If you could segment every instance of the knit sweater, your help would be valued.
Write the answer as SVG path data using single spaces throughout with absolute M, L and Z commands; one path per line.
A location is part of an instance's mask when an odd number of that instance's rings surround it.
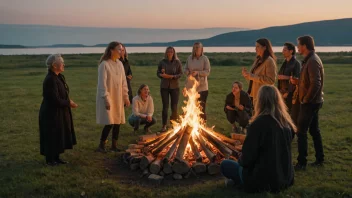
M 191 72 L 197 71 L 198 73 L 195 77 L 195 79 L 199 82 L 199 86 L 197 87 L 197 91 L 199 92 L 208 90 L 208 82 L 207 77 L 209 76 L 210 72 L 210 63 L 208 58 L 204 55 L 203 55 L 197 59 L 196 57 L 192 59 L 192 55 L 190 56 L 189 56 L 185 65 L 184 73 L 185 73 L 187 77 L 190 75 L 193 73 Z M 192 88 L 193 84 L 192 81 L 191 81 L 187 78 L 186 81 L 186 88 L 188 89 Z
M 132 101 L 132 115 L 139 116 L 145 115 L 148 116 L 153 116 L 154 110 L 154 106 L 152 97 L 150 96 L 147 97 L 146 101 L 145 101 L 138 95 L 134 97 Z

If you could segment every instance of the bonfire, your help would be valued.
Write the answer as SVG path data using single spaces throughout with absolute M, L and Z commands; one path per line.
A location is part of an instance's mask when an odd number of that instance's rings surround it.
M 184 94 L 188 101 L 184 101 L 185 105 L 182 109 L 184 113 L 180 117 L 178 121 L 172 121 L 172 128 L 166 132 L 153 134 L 144 135 L 140 136 L 136 144 L 130 144 L 124 156 L 125 162 L 129 164 L 132 170 L 141 169 L 146 174 L 150 173 L 156 175 L 162 176 L 170 174 L 176 174 L 185 176 L 191 172 L 198 174 L 206 172 L 212 176 L 220 172 L 220 164 L 222 160 L 227 159 L 237 160 L 240 154 L 245 136 L 233 134 L 232 139 L 214 131 L 214 127 L 208 128 L 200 115 L 202 114 L 201 107 L 198 100 L 200 96 L 196 90 L 198 83 L 195 79 L 191 77 L 193 84 L 193 88 L 186 90 Z

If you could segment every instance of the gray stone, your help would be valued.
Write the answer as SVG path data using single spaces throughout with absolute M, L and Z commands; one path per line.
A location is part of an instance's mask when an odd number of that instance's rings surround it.
M 175 173 L 174 175 L 173 173 L 173 177 L 175 180 L 179 180 L 183 179 L 182 175 L 180 174 Z
M 151 174 L 151 176 L 150 174 L 148 178 L 149 180 L 150 181 L 155 184 L 160 185 L 162 181 L 164 178 L 165 177 L 161 176 L 155 174 Z

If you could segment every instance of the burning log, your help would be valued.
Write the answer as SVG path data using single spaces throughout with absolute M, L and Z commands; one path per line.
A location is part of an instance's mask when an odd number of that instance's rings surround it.
M 207 171 L 207 168 L 205 164 L 199 162 L 195 163 L 192 167 L 194 169 L 195 173 L 200 174 L 198 173 L 203 173 Z
M 152 174 L 158 174 L 160 172 L 161 168 L 161 163 L 162 157 L 158 157 L 155 161 L 150 164 L 150 168 L 149 169 Z
M 151 155 L 147 155 L 149 156 L 144 156 L 141 158 L 140 165 L 140 169 L 143 170 L 147 168 L 148 168 L 149 164 L 155 160 L 155 158 Z
M 140 149 L 144 148 L 144 145 L 133 144 L 129 144 L 128 147 L 128 149 Z
M 216 155 L 211 151 L 210 150 L 206 145 L 206 143 L 205 143 L 203 138 L 199 136 L 197 136 L 197 139 L 199 143 L 207 157 L 210 161 L 210 162 L 214 162 L 216 157 Z
M 126 150 L 125 151 L 125 152 L 130 153 L 141 153 L 142 150 L 140 149 L 128 149 Z
M 176 173 L 180 174 L 184 174 L 188 172 L 190 169 L 191 168 L 189 162 L 188 162 L 184 160 L 178 160 L 175 162 L 174 163 L 172 167 L 172 170 Z
M 208 141 L 212 143 L 225 157 L 226 158 L 228 159 L 229 157 L 232 153 L 232 151 L 227 147 L 219 140 L 215 137 L 211 135 L 207 132 L 203 130 L 202 129 L 201 134 L 205 137 L 206 137 Z
M 179 144 L 177 151 L 176 156 L 175 158 L 180 161 L 184 160 L 183 159 L 184 154 L 191 135 L 191 133 L 193 129 L 192 127 L 187 127 L 185 130 L 185 131 L 182 136 L 182 138 Z
M 163 172 L 166 174 L 171 174 L 173 172 L 171 163 L 170 162 L 166 162 L 166 164 L 164 161 L 163 166 Z
M 175 135 L 170 138 L 168 138 L 168 136 L 161 141 L 159 145 L 152 149 L 151 153 L 154 155 L 156 155 L 160 153 L 163 149 L 169 145 L 179 137 L 177 136 L 183 133 L 183 130 L 181 130 L 176 134 L 178 135 Z
M 243 144 L 246 137 L 246 135 L 239 134 L 233 133 L 231 133 L 231 135 L 232 139 L 237 140 L 238 140 L 242 143 L 240 144 Z
M 168 163 L 171 159 L 176 150 L 176 149 L 180 142 L 182 138 L 182 134 L 180 135 L 178 135 L 177 139 L 174 143 L 170 148 L 166 155 L 165 155 L 164 159 L 164 163 Z
M 208 174 L 213 175 L 218 174 L 220 171 L 220 165 L 215 163 L 210 163 L 207 168 L 208 172 Z
M 237 142 L 233 139 L 229 138 L 222 134 L 212 131 L 212 133 L 223 141 L 231 144 L 235 144 Z
M 189 140 L 190 146 L 191 144 L 191 149 L 197 162 L 202 162 L 202 157 L 198 149 L 198 148 L 194 142 L 194 139 L 192 135 L 191 138 Z

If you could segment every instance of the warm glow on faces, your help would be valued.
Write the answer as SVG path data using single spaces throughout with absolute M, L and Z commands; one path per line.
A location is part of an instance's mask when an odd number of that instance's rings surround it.
M 203 54 L 202 53 L 203 50 L 201 45 L 197 44 L 198 45 L 194 45 L 194 47 L 193 47 L 195 51 L 197 57 L 199 57 Z
M 284 46 L 282 52 L 283 56 L 286 58 L 290 57 L 292 55 L 293 51 L 294 50 L 288 50 L 287 46 Z
M 141 96 L 144 97 L 148 96 L 150 91 L 148 86 L 145 86 L 141 91 Z
M 264 52 L 266 49 L 267 48 L 263 46 L 256 42 L 255 50 L 257 55 L 258 56 L 262 57 L 264 53 Z
M 119 45 L 117 46 L 113 49 L 111 51 L 111 56 L 113 57 L 110 57 L 114 60 L 119 59 L 121 57 L 122 53 L 122 49 L 123 49 L 122 45 Z
M 169 48 L 166 52 L 168 59 L 168 60 L 172 60 L 172 59 L 174 55 L 173 49 Z
M 54 62 L 53 67 L 53 71 L 57 73 L 60 73 L 64 71 L 65 66 L 64 61 L 62 57 L 59 58 L 59 59 Z
M 307 49 L 305 45 L 301 45 L 299 41 L 297 41 L 298 45 L 297 44 L 298 53 L 302 55 L 303 54 L 304 54 Z
M 240 92 L 240 89 L 237 83 L 235 83 L 234 85 L 233 83 L 232 92 L 234 94 L 236 94 Z

